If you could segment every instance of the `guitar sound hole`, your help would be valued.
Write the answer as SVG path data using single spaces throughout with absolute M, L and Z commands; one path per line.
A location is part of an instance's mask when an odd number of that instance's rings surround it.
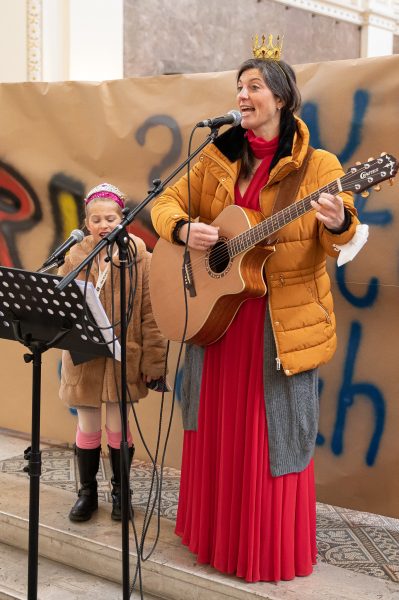
M 208 258 L 208 262 L 210 270 L 215 273 L 219 274 L 225 271 L 229 265 L 230 261 L 230 257 L 228 251 L 227 243 L 224 241 L 218 241 L 212 248 L 209 253 Z

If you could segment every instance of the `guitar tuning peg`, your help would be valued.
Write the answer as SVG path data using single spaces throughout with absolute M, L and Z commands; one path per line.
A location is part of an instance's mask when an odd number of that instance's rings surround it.
M 367 160 L 367 162 L 370 162 L 374 160 L 374 157 L 369 157 Z
M 389 178 L 389 183 L 392 187 L 394 185 L 395 179 L 393 178 Z
M 385 152 L 381 152 L 380 156 L 383 157 L 387 155 L 387 153 Z
M 361 196 L 364 198 L 367 198 L 369 195 L 369 191 L 365 190 L 366 191 L 361 192 Z
M 377 192 L 379 192 L 381 189 L 381 185 L 377 184 L 379 185 L 373 186 L 373 189 Z
M 355 164 L 356 166 L 360 166 L 362 163 L 360 161 L 356 161 Z

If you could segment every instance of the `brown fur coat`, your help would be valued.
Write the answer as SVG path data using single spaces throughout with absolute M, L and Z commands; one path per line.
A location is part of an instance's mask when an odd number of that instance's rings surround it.
M 146 249 L 144 242 L 140 238 L 130 235 L 137 247 L 137 283 L 134 301 L 133 314 L 127 329 L 127 379 L 128 389 L 132 400 L 136 401 L 148 394 L 148 390 L 142 378 L 143 373 L 156 380 L 163 374 L 166 348 L 166 341 L 160 333 L 154 320 L 151 307 L 148 280 L 151 255 Z M 98 357 L 78 365 L 74 365 L 69 352 L 63 350 L 61 375 L 60 398 L 70 407 L 100 407 L 102 402 L 117 402 L 120 391 L 120 362 L 110 358 Z M 80 264 L 94 248 L 93 236 L 89 235 L 79 244 L 73 247 L 67 256 L 64 264 L 59 270 L 59 275 L 66 275 Z M 111 266 L 107 278 L 100 292 L 100 299 L 111 323 Z M 115 321 L 119 321 L 119 303 L 120 299 L 119 278 L 119 269 L 113 268 L 114 305 Z M 96 285 L 98 274 L 98 267 L 95 260 L 89 276 L 89 281 Z M 85 279 L 85 270 L 79 274 L 79 279 Z M 127 275 L 126 282 L 128 296 L 130 283 Z M 133 273 L 133 283 L 136 278 Z

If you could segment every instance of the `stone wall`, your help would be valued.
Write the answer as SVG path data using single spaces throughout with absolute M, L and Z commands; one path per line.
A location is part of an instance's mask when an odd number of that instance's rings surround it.
M 357 25 L 314 14 L 308 11 L 293 8 L 268 0 L 201 0 L 125 0 L 124 11 L 124 77 L 180 73 L 211 72 L 233 70 L 244 60 L 251 56 L 251 38 L 256 33 L 271 33 L 284 35 L 284 59 L 291 64 L 300 64 L 360 57 L 360 30 Z

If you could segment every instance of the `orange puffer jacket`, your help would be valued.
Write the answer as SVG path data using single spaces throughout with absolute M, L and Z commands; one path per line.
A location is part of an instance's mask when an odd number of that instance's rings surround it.
M 352 217 L 350 227 L 342 234 L 331 233 L 316 219 L 313 210 L 287 225 L 279 232 L 275 251 L 265 263 L 265 274 L 268 287 L 269 307 L 277 351 L 277 366 L 282 366 L 287 376 L 316 367 L 327 362 L 333 356 L 336 346 L 335 318 L 329 278 L 326 268 L 326 254 L 336 258 L 338 253 L 334 246 L 344 244 L 352 238 L 359 223 L 351 194 L 341 193 L 343 200 Z M 240 160 L 230 161 L 222 151 L 212 144 L 203 151 L 190 173 L 191 193 L 191 219 L 199 218 L 202 222 L 211 223 L 227 205 L 234 204 L 234 187 L 240 172 Z M 272 213 L 279 182 L 302 164 L 309 146 L 309 132 L 304 122 L 297 118 L 297 132 L 294 137 L 292 154 L 281 159 L 271 171 L 268 183 L 259 194 L 261 211 L 266 218 Z M 173 230 L 177 222 L 188 217 L 187 198 L 187 176 L 183 176 L 175 185 L 168 188 L 156 201 L 151 214 L 154 226 L 159 235 L 169 241 L 173 241 Z M 338 160 L 333 154 L 323 150 L 315 150 L 311 156 L 297 196 L 298 201 L 345 174 Z

